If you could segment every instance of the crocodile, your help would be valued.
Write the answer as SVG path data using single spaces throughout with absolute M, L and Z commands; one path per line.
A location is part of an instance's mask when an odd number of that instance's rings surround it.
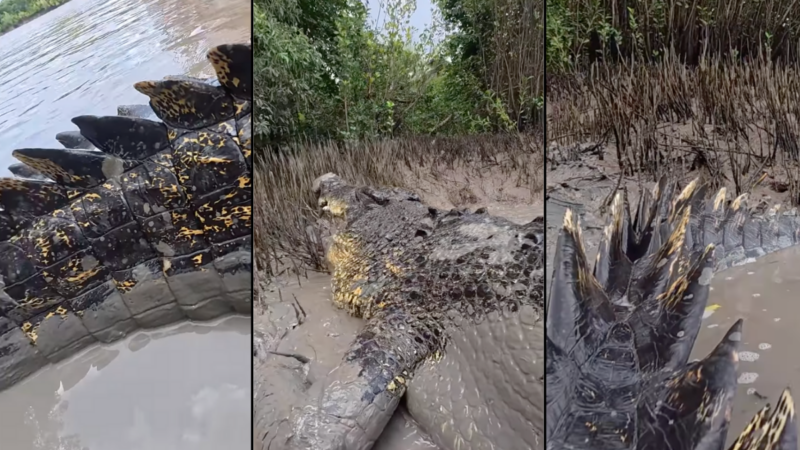
M 120 108 L 118 116 L 78 116 L 71 120 L 78 128 L 80 139 L 63 138 L 77 133 L 59 134 L 66 148 L 24 148 L 11 152 L 22 164 L 9 168 L 16 177 L 0 179 L 0 317 L 0 389 L 5 389 L 45 366 L 59 361 L 93 344 L 117 341 L 137 329 L 157 327 L 182 320 L 208 320 L 228 313 L 251 314 L 252 281 L 251 160 L 252 55 L 251 44 L 224 44 L 213 48 L 206 54 L 216 74 L 217 83 L 179 77 L 135 83 L 134 88 L 149 98 L 148 107 Z
M 522 225 L 489 215 L 485 209 L 443 211 L 425 205 L 416 194 L 401 189 L 355 186 L 329 172 L 313 182 L 321 213 L 320 240 L 332 273 L 332 300 L 336 306 L 366 321 L 337 367 L 307 391 L 307 404 L 294 408 L 290 418 L 274 417 L 270 394 L 256 395 L 254 422 L 262 449 L 362 450 L 372 447 L 405 394 L 407 408 L 441 449 L 544 448 L 543 335 L 544 292 L 543 275 L 543 217 Z M 267 384 L 270 373 L 256 370 L 256 385 Z M 506 385 L 485 385 L 507 372 Z M 282 432 L 278 423 L 288 424 Z M 309 388 L 299 382 L 297 389 Z
M 618 190 L 613 197 L 611 213 L 603 231 L 593 271 L 589 266 L 578 216 L 567 208 L 558 238 L 546 319 L 546 436 L 548 449 L 721 449 L 725 445 L 737 383 L 738 347 L 742 339 L 743 324 L 740 318 L 705 359 L 688 361 L 698 334 L 714 271 L 745 262 L 769 252 L 798 243 L 799 221 L 794 213 L 779 213 L 777 208 L 761 217 L 746 208 L 746 194 L 728 202 L 724 188 L 712 196 L 709 189 L 694 179 L 678 194 L 678 183 L 663 177 L 651 192 L 644 190 L 632 215 L 624 191 Z M 797 449 L 797 427 L 792 396 L 787 387 L 774 409 L 765 406 L 735 439 L 731 449 Z

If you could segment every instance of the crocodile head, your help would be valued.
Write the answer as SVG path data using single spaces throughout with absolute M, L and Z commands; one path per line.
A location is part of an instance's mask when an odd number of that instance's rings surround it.
M 381 189 L 364 186 L 353 186 L 334 173 L 328 173 L 319 177 L 314 181 L 312 189 L 317 198 L 317 204 L 321 214 L 317 224 L 319 239 L 325 254 L 328 255 L 335 237 L 340 236 L 347 230 L 358 234 L 362 241 L 367 241 L 385 238 L 395 239 L 408 230 L 397 226 L 397 210 L 410 209 L 427 214 L 428 209 L 420 203 L 420 199 L 416 194 L 397 188 L 385 188 Z M 392 214 L 383 214 L 382 211 L 392 210 Z M 385 217 L 387 223 L 381 223 Z

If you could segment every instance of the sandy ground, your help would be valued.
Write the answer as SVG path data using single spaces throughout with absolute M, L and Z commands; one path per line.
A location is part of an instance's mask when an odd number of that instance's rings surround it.
M 312 360 L 307 369 L 309 382 L 319 380 L 338 364 L 363 322 L 336 309 L 330 302 L 329 275 L 309 272 L 305 276 L 285 277 L 266 284 L 254 314 L 254 334 L 263 345 L 281 353 L 302 355 Z M 427 176 L 415 181 L 415 190 L 426 204 L 443 209 L 487 207 L 490 214 L 501 216 L 520 223 L 525 223 L 544 213 L 542 194 L 532 194 L 529 188 L 516 186 L 513 176 L 494 175 L 480 178 L 470 177 L 457 172 Z M 402 405 L 373 449 L 378 450 L 437 450 L 436 446 L 429 441 Z M 292 406 L 302 404 L 303 400 L 296 387 L 276 373 L 299 367 L 284 356 L 270 355 L 271 360 L 262 361 L 262 370 L 277 371 L 266 390 L 283 393 L 278 408 L 288 415 Z M 256 430 L 256 448 L 261 450 L 259 430 Z
M 721 271 L 715 275 L 704 321 L 691 359 L 703 357 L 716 346 L 730 326 L 740 318 L 744 319 L 744 339 L 740 354 L 739 375 L 739 387 L 735 399 L 729 441 L 733 440 L 757 411 L 769 402 L 774 405 L 784 387 L 789 386 L 796 392 L 800 387 L 800 362 L 793 347 L 800 332 L 795 319 L 800 311 L 800 304 L 792 293 L 800 291 L 800 273 L 794 265 L 800 263 L 800 248 L 795 247 L 768 255 L 750 264 Z M 604 153 L 590 153 L 580 160 L 549 167 L 546 175 L 547 187 L 546 211 L 547 221 L 547 281 L 551 277 L 553 252 L 566 207 L 572 208 L 580 217 L 589 259 L 594 259 L 604 219 L 599 207 L 617 185 L 619 173 L 612 149 L 606 149 Z M 770 205 L 785 202 L 787 194 L 774 192 L 766 184 L 754 190 L 747 201 L 750 208 L 763 202 Z M 634 195 L 638 195 L 638 179 L 624 178 L 622 184 Z M 682 173 L 684 183 L 696 177 L 704 177 L 703 173 L 695 171 Z M 655 184 L 651 181 L 644 185 L 649 188 Z

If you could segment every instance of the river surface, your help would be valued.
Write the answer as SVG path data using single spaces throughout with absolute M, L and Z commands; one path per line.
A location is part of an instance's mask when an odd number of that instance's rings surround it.
M 714 348 L 737 319 L 744 318 L 743 335 L 739 356 L 738 384 L 728 439 L 731 443 L 755 413 L 768 403 L 774 407 L 784 387 L 790 387 L 797 402 L 800 389 L 800 359 L 797 355 L 797 343 L 800 336 L 798 321 L 800 314 L 800 269 L 800 247 L 794 247 L 760 258 L 756 262 L 723 271 L 715 275 L 706 310 L 706 315 L 692 357 L 701 359 Z
M 137 332 L 125 340 L 110 345 L 94 347 L 59 364 L 45 369 L 0 394 L 0 433 L 3 449 L 15 450 L 244 450 L 250 448 L 251 412 L 251 321 L 249 317 L 232 316 L 214 322 L 181 324 L 161 329 Z
M 226 43 L 251 42 L 251 2 L 247 0 L 72 0 L 60 7 L 0 36 L 0 141 L 0 176 L 9 176 L 7 165 L 17 162 L 10 154 L 15 148 L 62 148 L 55 138 L 58 132 L 77 129 L 69 120 L 78 115 L 115 115 L 118 104 L 147 104 L 148 98 L 131 87 L 138 81 L 157 80 L 167 75 L 211 76 L 213 72 L 204 56 L 212 46 Z

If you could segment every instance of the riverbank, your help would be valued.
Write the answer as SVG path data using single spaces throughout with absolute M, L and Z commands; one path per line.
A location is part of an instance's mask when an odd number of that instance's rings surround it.
M 70 0 L 6 0 L 0 3 L 0 35 L 4 34 L 68 2 Z

